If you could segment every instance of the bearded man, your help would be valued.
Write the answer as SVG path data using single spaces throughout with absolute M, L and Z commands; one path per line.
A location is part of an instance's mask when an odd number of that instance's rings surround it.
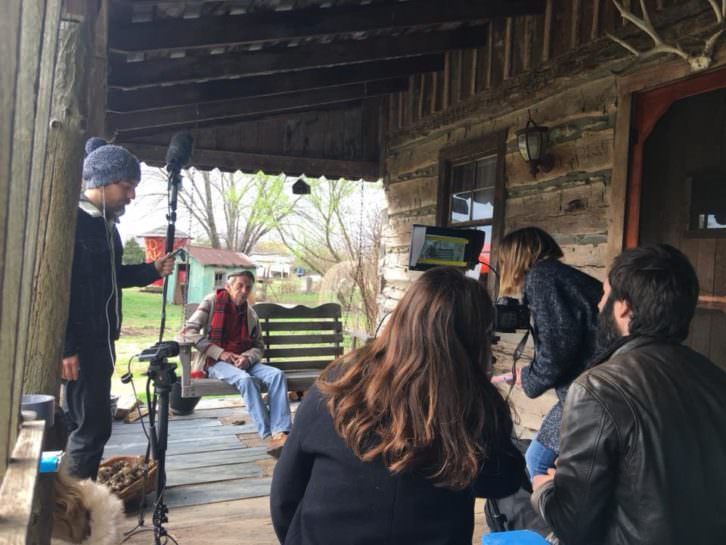
M 561 427 L 560 452 L 556 470 L 534 478 L 532 503 L 564 544 L 571 545 L 683 545 L 723 544 L 726 532 L 726 372 L 684 344 L 698 300 L 699 288 L 696 273 L 686 257 L 673 247 L 662 245 L 627 250 L 615 259 L 606 281 L 600 306 L 600 339 L 608 348 L 589 370 L 574 381 L 567 395 Z

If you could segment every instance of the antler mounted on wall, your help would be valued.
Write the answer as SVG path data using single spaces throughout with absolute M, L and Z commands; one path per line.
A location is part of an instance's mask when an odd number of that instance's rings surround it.
M 695 55 L 691 55 L 684 51 L 678 44 L 669 45 L 662 40 L 652 23 L 645 4 L 645 0 L 640 0 L 642 18 L 638 17 L 632 12 L 624 7 L 620 0 L 612 0 L 623 19 L 630 22 L 648 35 L 654 41 L 654 47 L 649 50 L 641 52 L 623 40 L 608 33 L 608 37 L 626 49 L 639 59 L 644 59 L 657 54 L 674 54 L 688 62 L 692 72 L 700 71 L 708 68 L 712 64 L 714 48 L 717 42 L 726 29 L 726 0 L 720 0 L 720 6 L 718 0 L 707 0 L 715 14 L 717 31 L 707 39 L 701 52 Z

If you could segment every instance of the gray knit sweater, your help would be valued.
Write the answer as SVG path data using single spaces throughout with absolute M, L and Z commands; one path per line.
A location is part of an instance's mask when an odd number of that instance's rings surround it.
M 538 441 L 559 453 L 559 429 L 562 413 L 562 403 L 566 396 L 569 385 L 585 368 L 596 352 L 597 305 L 602 295 L 602 284 L 592 277 L 554 259 L 547 259 L 534 264 L 525 276 L 524 289 L 524 301 L 529 307 L 532 315 L 535 356 L 529 366 L 522 369 L 521 379 L 524 392 L 532 399 L 554 387 L 560 401 L 553 407 L 545 418 L 537 437 Z

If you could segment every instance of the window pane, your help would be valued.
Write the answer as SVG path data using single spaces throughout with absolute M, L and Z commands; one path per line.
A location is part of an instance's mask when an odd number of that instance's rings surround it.
M 710 171 L 694 175 L 691 179 L 690 229 L 695 230 L 701 230 L 705 231 L 726 229 L 726 174 L 719 171 Z
M 477 161 L 476 166 L 477 173 L 476 176 L 476 188 L 494 188 L 496 183 L 497 169 L 497 156 L 490 156 Z
M 451 200 L 451 211 L 450 220 L 452 223 L 465 222 L 470 220 L 471 202 L 471 193 L 466 192 L 458 194 L 452 195 Z
M 452 172 L 451 189 L 452 193 L 458 193 L 471 190 L 475 188 L 475 184 L 476 168 L 474 163 L 465 163 L 467 164 L 458 165 L 453 167 Z
M 480 220 L 493 218 L 494 193 L 494 188 L 482 190 L 473 193 L 472 212 L 472 220 Z
M 698 228 L 706 230 L 719 229 L 726 229 L 726 214 L 722 217 L 718 215 L 712 214 L 702 214 L 698 216 Z

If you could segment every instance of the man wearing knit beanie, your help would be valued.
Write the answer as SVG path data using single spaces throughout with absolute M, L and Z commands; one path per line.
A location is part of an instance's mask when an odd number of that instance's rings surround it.
M 69 472 L 80 478 L 95 478 L 105 445 L 111 433 L 110 390 L 115 358 L 115 342 L 119 336 L 121 324 L 121 288 L 146 285 L 171 273 L 175 259 L 169 254 L 151 263 L 122 266 L 123 245 L 115 224 L 125 208 L 135 197 L 135 190 L 141 178 L 139 160 L 123 147 L 108 144 L 101 138 L 92 138 L 87 141 L 83 172 L 84 190 L 79 203 L 72 270 L 70 304 L 61 373 L 65 383 L 64 409 L 69 431 L 67 450 Z

